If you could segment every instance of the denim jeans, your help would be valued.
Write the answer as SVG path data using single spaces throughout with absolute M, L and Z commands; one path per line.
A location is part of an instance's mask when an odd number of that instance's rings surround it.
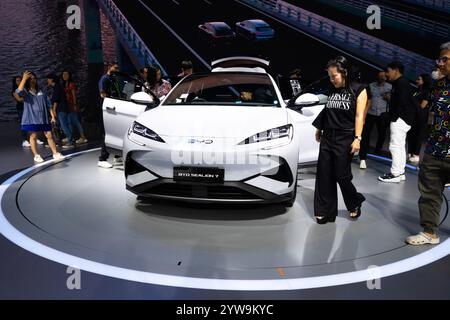
M 58 118 L 61 128 L 66 136 L 70 144 L 73 141 L 73 137 L 69 122 L 69 116 L 68 118 L 69 113 L 63 112 L 59 112 L 58 114 Z
M 76 112 L 69 112 L 68 115 L 69 122 L 72 132 L 73 133 L 76 129 L 80 135 L 84 135 L 84 131 L 79 119 L 78 113 Z

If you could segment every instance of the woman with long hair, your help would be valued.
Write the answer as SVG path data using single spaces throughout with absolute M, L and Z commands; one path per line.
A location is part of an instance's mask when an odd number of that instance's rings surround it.
M 156 65 L 154 65 L 148 68 L 148 81 L 151 91 L 159 98 L 165 96 L 169 93 L 172 88 L 170 83 L 162 78 L 162 73 L 160 67 Z
M 366 198 L 357 191 L 352 181 L 351 163 L 354 153 L 360 150 L 360 144 L 368 95 L 365 86 L 353 81 L 351 68 L 346 58 L 339 56 L 327 63 L 327 70 L 332 86 L 326 106 L 316 119 L 313 124 L 317 128 L 316 139 L 320 144 L 320 149 L 317 170 L 314 200 L 314 207 L 317 223 L 322 224 L 335 221 L 338 211 L 337 183 L 340 187 L 350 218 L 356 220 L 361 214 L 361 207 Z
M 429 113 L 429 104 L 431 87 L 432 83 L 432 77 L 428 74 L 422 74 L 417 77 L 416 83 L 418 87 L 413 95 L 420 107 L 417 114 L 416 120 L 411 129 L 407 135 L 408 141 L 408 145 L 409 161 L 414 164 L 418 164 L 420 159 L 420 151 L 426 135 Z
M 69 111 L 68 118 L 70 127 L 71 125 L 72 133 L 76 129 L 80 135 L 79 139 L 75 141 L 76 144 L 80 144 L 88 142 L 84 133 L 84 130 L 81 124 L 79 116 L 80 111 L 81 111 L 77 102 L 77 93 L 78 89 L 73 79 L 71 71 L 65 69 L 62 74 L 63 84 L 63 88 L 65 92 L 67 100 Z
M 61 160 L 65 158 L 57 151 L 55 143 L 52 136 L 52 123 L 56 122 L 56 115 L 53 111 L 47 97 L 39 88 L 36 74 L 28 71 L 25 71 L 16 92 L 19 97 L 23 99 L 24 105 L 24 111 L 21 123 L 23 130 L 30 133 L 30 143 L 34 158 L 35 163 L 40 163 L 44 161 L 38 152 L 37 147 L 37 132 L 44 132 L 53 155 L 54 160 Z

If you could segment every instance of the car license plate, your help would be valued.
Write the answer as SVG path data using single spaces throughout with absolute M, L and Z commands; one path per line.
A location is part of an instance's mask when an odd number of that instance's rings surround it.
M 215 183 L 224 183 L 224 169 L 217 168 L 197 167 L 175 167 L 173 173 L 174 181 L 187 181 L 194 182 Z

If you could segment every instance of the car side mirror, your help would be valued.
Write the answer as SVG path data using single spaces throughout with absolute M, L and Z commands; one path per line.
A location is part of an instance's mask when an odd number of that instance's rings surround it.
M 295 97 L 290 100 L 288 104 L 288 107 L 292 109 L 299 110 L 300 110 L 305 107 L 309 107 L 314 106 L 320 104 L 320 100 L 318 96 L 314 94 L 309 93 L 305 93 L 295 98 Z
M 152 105 L 155 103 L 155 99 L 150 95 L 145 92 L 137 92 L 133 94 L 132 94 L 130 98 L 131 102 L 135 103 L 136 104 L 150 106 L 148 105 Z

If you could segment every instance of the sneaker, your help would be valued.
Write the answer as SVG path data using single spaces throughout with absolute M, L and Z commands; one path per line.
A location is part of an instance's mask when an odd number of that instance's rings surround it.
M 65 139 L 62 139 L 61 143 L 62 141 L 62 144 L 67 144 L 68 143 L 68 139 L 67 138 L 63 138 Z
M 60 153 L 57 153 L 53 155 L 53 159 L 56 160 L 64 160 L 66 157 Z
M 420 160 L 419 156 L 414 155 L 410 157 L 409 160 L 412 164 L 418 164 Z
M 379 177 L 378 180 L 383 182 L 390 183 L 398 183 L 402 180 L 401 175 L 397 176 L 395 176 L 391 173 L 387 173 L 382 176 Z M 406 178 L 405 179 L 406 181 Z
M 76 144 L 83 144 L 88 142 L 88 140 L 84 138 L 79 138 L 81 139 L 76 140 Z
M 122 157 L 114 157 L 113 164 L 115 166 L 121 166 L 123 165 L 123 161 Z
M 22 147 L 28 148 L 32 146 L 30 144 L 29 141 L 25 140 L 24 140 L 22 144 Z
M 406 174 L 404 173 L 400 175 L 400 180 L 402 181 L 406 181 Z
M 44 162 L 43 158 L 39 155 L 36 155 L 34 158 L 34 162 L 36 163 L 40 163 Z
M 64 143 L 62 146 L 63 149 L 67 149 L 75 147 L 75 146 L 74 144 Z
M 98 161 L 98 167 L 104 168 L 107 169 L 113 168 L 113 165 L 107 161 Z
M 360 160 L 360 169 L 367 169 L 367 167 L 366 160 Z
M 44 142 L 39 139 L 36 139 L 37 144 L 40 145 L 44 145 Z
M 415 245 L 417 246 L 419 245 L 430 244 L 434 245 L 439 244 L 441 238 L 437 237 L 431 237 L 423 232 L 420 232 L 419 234 L 407 237 L 405 242 L 411 245 Z

